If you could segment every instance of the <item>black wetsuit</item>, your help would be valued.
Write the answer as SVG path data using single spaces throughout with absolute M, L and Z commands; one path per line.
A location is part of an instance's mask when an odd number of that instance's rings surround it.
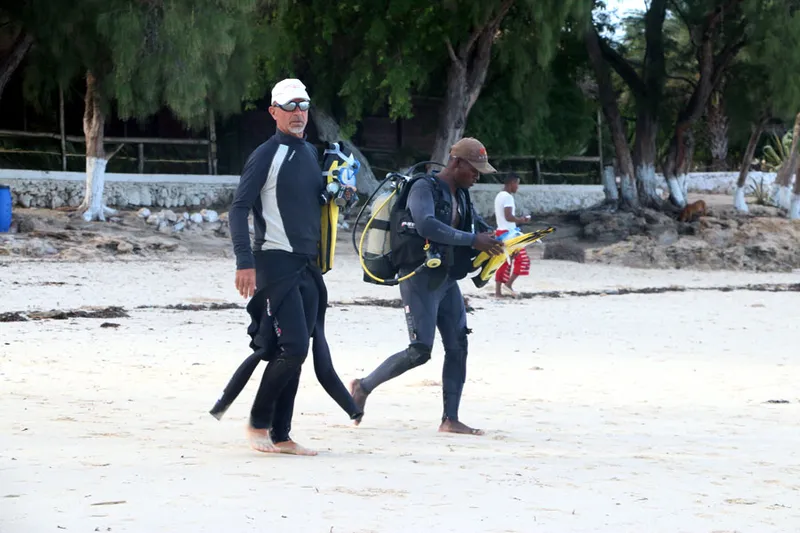
M 327 290 L 318 269 L 312 267 L 310 271 L 319 291 L 319 301 L 317 317 L 312 335 L 312 352 L 314 368 L 317 379 L 329 396 L 353 419 L 363 414 L 342 382 L 333 365 L 329 347 L 324 330 L 326 309 L 328 305 Z M 273 319 L 267 313 L 264 305 L 251 305 L 247 307 L 253 321 L 248 332 L 253 339 L 253 349 L 266 348 L 265 360 L 272 360 L 279 350 L 278 340 Z M 284 428 L 275 429 L 275 433 L 288 435 L 291 428 L 291 418 L 286 418 L 286 414 L 276 412 L 274 427 L 279 428 L 279 424 L 284 424 Z M 253 300 L 259 299 L 261 295 L 258 290 L 265 285 L 267 273 L 265 268 L 260 268 L 260 255 L 256 253 L 257 293 Z M 279 400 L 277 407 L 279 410 L 282 405 Z
M 257 148 L 247 160 L 229 215 L 231 234 L 238 269 L 255 268 L 257 275 L 257 292 L 265 299 L 264 306 L 269 319 L 258 323 L 271 327 L 277 348 L 276 353 L 267 357 L 268 363 L 251 410 L 250 423 L 254 428 L 271 428 L 273 442 L 288 441 L 294 401 L 299 383 L 301 366 L 307 356 L 310 340 L 318 324 L 324 321 L 324 308 L 327 304 L 327 295 L 316 260 L 321 231 L 321 196 L 324 190 L 324 182 L 316 148 L 305 140 L 279 132 Z M 251 210 L 253 214 L 255 252 L 251 251 L 247 217 Z M 322 334 L 317 346 L 328 346 Z M 262 332 L 262 336 L 270 342 L 273 335 Z M 321 353 L 321 360 L 330 360 L 329 351 L 326 357 Z M 337 376 L 338 385 L 344 388 Z M 330 372 L 322 374 L 330 378 Z
M 442 375 L 443 401 L 443 419 L 457 421 L 461 396 L 466 377 L 466 363 L 468 350 L 466 314 L 463 297 L 457 282 L 467 274 L 463 261 L 472 254 L 452 253 L 458 259 L 445 274 L 437 269 L 424 269 L 418 274 L 399 284 L 405 312 L 410 344 L 407 348 L 389 357 L 368 376 L 360 380 L 361 388 L 368 394 L 381 384 L 430 360 L 436 329 L 440 332 L 445 353 Z M 472 210 L 469 198 L 463 191 L 458 191 L 457 202 L 453 202 L 449 186 L 439 179 L 439 184 L 445 192 L 444 197 L 454 215 L 458 212 L 456 227 L 436 218 L 434 202 L 434 187 L 428 179 L 416 181 L 410 190 L 407 204 L 419 235 L 435 243 L 464 249 L 473 245 L 476 231 L 483 231 L 489 228 Z M 408 275 L 416 265 L 400 268 L 400 276 Z M 476 228 L 468 226 L 470 218 L 474 219 Z

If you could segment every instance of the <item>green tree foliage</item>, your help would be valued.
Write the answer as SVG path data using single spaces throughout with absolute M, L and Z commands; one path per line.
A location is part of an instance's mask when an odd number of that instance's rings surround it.
M 205 124 L 209 107 L 224 113 L 239 112 L 244 91 L 251 77 L 253 28 L 251 22 L 256 8 L 256 0 L 164 0 L 146 1 L 124 0 L 83 0 L 79 2 L 64 0 L 30 0 L 24 14 L 26 24 L 36 36 L 37 42 L 26 78 L 27 93 L 35 98 L 52 92 L 59 83 L 65 84 L 91 71 L 100 82 L 102 90 L 99 94 L 103 108 L 115 101 L 121 118 L 144 118 L 164 107 L 171 109 L 180 120 L 193 125 Z
M 447 73 L 451 65 L 447 42 L 456 51 L 473 37 L 474 32 L 508 5 L 497 36 L 492 39 L 501 50 L 496 56 L 510 72 L 509 83 L 520 87 L 531 78 L 533 72 L 547 72 L 546 66 L 556 53 L 562 26 L 568 15 L 588 6 L 584 0 L 536 2 L 532 0 L 427 2 L 422 0 L 352 0 L 333 3 L 320 0 L 299 1 L 279 0 L 263 12 L 259 48 L 270 51 L 259 58 L 262 83 L 253 85 L 252 96 L 264 94 L 272 83 L 285 76 L 298 76 L 307 82 L 317 104 L 333 111 L 346 131 L 350 131 L 365 112 L 374 112 L 386 106 L 392 119 L 411 116 L 413 95 L 446 97 Z
M 746 49 L 731 67 L 728 76 L 731 81 L 725 85 L 723 95 L 727 103 L 726 109 L 730 120 L 730 143 L 740 148 L 733 150 L 738 158 L 743 152 L 751 133 L 751 125 L 758 123 L 764 117 L 773 116 L 773 104 L 769 87 L 769 73 L 765 67 L 754 62 L 749 49 Z
M 86 85 L 83 127 L 85 136 L 87 184 L 83 205 L 85 220 L 105 220 L 105 214 L 115 212 L 103 205 L 104 174 L 108 158 L 104 148 L 105 118 L 114 102 L 121 118 L 144 118 L 165 107 L 190 126 L 201 126 L 210 122 L 210 112 L 217 110 L 227 114 L 239 110 L 251 67 L 252 20 L 257 0 L 85 0 L 78 2 L 63 0 L 26 0 L 18 15 L 23 24 L 34 36 L 37 43 L 26 78 L 29 95 L 53 94 L 55 86 L 64 86 L 77 78 L 85 78 Z
M 24 5 L 24 0 L 18 0 L 19 4 L 14 4 L 10 6 L 0 6 L 0 43 L 6 44 L 6 50 L 0 50 L 0 98 L 1 98 L 6 85 L 30 49 L 33 43 L 33 36 L 24 29 L 19 18 L 19 13 Z
M 800 2 L 796 0 L 745 0 L 743 10 L 751 21 L 751 37 L 748 44 L 746 62 L 753 68 L 759 68 L 764 74 L 761 98 L 766 97 L 774 116 L 786 120 L 792 120 L 800 108 L 800 52 Z
M 580 36 L 570 29 L 564 33 L 553 61 L 542 67 L 535 63 L 522 61 L 522 54 L 507 54 L 506 49 L 511 43 L 504 42 L 495 47 L 495 55 L 485 87 L 469 118 L 466 134 L 480 138 L 493 148 L 493 153 L 542 155 L 556 157 L 582 153 L 594 135 L 596 104 L 585 96 L 579 85 L 587 73 L 585 53 Z
M 367 112 L 375 112 L 386 105 L 391 118 L 410 117 L 412 109 L 412 94 L 424 90 L 433 72 L 445 62 L 438 33 L 443 29 L 438 23 L 439 9 L 429 2 L 406 0 L 354 0 L 335 2 L 323 0 L 290 1 L 279 0 L 263 11 L 258 36 L 258 56 L 259 80 L 250 87 L 250 96 L 256 98 L 268 93 L 270 86 L 282 78 L 292 76 L 300 77 L 308 86 L 316 105 L 334 112 L 345 134 L 352 133 L 358 120 Z

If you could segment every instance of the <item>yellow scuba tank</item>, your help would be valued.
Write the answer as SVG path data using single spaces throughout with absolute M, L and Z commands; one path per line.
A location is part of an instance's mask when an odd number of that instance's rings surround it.
M 414 170 L 421 165 L 435 165 L 444 166 L 437 162 L 425 161 L 414 165 L 405 172 L 390 172 L 362 207 L 353 227 L 353 246 L 359 258 L 364 275 L 365 282 L 383 285 L 395 285 L 415 275 L 424 268 L 438 268 L 441 264 L 441 258 L 428 242 L 424 248 L 426 258 L 422 264 L 412 272 L 402 277 L 397 277 L 399 270 L 392 260 L 391 223 L 392 214 L 399 196 L 405 193 L 404 189 L 414 180 Z M 358 244 L 355 243 L 359 221 L 368 212 L 370 217 L 365 225 Z M 389 182 L 389 188 L 384 187 Z
M 395 185 L 376 197 L 371 206 L 370 218 L 362 235 L 361 260 L 365 269 L 365 275 L 371 273 L 381 279 L 387 279 L 393 277 L 396 272 L 391 262 L 390 221 L 392 209 L 396 202 L 399 187 Z

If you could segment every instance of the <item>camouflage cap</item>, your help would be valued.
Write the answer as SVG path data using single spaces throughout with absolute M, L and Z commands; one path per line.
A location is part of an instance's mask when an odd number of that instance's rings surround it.
M 457 157 L 465 160 L 471 164 L 476 170 L 482 174 L 497 173 L 496 169 L 488 163 L 488 155 L 486 149 L 482 143 L 476 139 L 467 137 L 469 138 L 463 138 L 453 145 L 450 152 L 450 157 Z

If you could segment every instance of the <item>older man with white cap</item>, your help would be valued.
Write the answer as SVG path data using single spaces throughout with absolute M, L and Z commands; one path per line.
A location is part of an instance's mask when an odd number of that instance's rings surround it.
M 244 298 L 265 298 L 264 304 L 269 320 L 265 322 L 277 336 L 278 350 L 270 357 L 252 408 L 247 432 L 251 447 L 262 452 L 317 455 L 289 439 L 294 399 L 298 388 L 301 367 L 307 355 L 311 336 L 320 312 L 320 302 L 328 299 L 316 260 L 321 231 L 321 195 L 325 187 L 317 149 L 306 141 L 305 131 L 310 101 L 305 85 L 298 79 L 284 79 L 274 86 L 269 111 L 276 123 L 276 133 L 254 150 L 246 161 L 229 215 L 231 234 L 236 260 L 236 288 Z M 255 235 L 251 251 L 248 215 L 252 210 Z

